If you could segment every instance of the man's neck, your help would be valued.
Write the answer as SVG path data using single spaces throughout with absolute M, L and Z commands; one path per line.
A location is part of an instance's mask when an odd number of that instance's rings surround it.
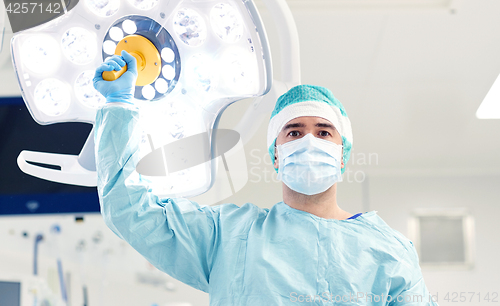
M 343 210 L 338 206 L 336 198 L 336 190 L 337 184 L 335 184 L 323 193 L 312 195 L 305 195 L 292 190 L 283 183 L 283 199 L 284 203 L 295 209 L 305 211 L 322 218 L 343 220 L 352 216 L 353 215 Z

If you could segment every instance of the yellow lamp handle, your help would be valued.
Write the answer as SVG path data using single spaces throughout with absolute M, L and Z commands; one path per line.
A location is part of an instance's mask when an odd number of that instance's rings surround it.
M 127 65 L 124 65 L 121 70 L 117 71 L 113 70 L 114 71 L 106 71 L 102 73 L 102 76 L 104 80 L 109 81 L 113 81 L 118 79 L 121 75 L 127 71 Z M 144 58 L 141 53 L 132 52 L 128 52 L 136 58 L 137 62 L 138 72 L 143 71 L 146 65 L 146 62 Z
M 113 81 L 118 79 L 123 73 L 127 71 L 127 65 L 125 65 L 121 70 L 117 71 L 113 70 L 114 71 L 104 71 L 102 74 L 102 78 L 107 81 Z

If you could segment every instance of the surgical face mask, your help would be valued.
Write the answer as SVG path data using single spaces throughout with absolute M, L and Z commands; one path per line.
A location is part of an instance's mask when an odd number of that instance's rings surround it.
M 329 141 L 317 138 L 310 133 L 299 139 L 277 146 L 279 162 L 278 174 L 277 178 L 285 183 L 291 189 L 302 194 L 311 195 L 320 193 L 325 191 L 336 183 L 342 181 L 341 170 L 342 146 Z

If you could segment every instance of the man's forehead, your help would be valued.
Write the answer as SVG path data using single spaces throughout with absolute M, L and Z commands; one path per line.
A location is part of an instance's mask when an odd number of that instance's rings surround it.
M 311 116 L 302 116 L 293 119 L 289 121 L 284 125 L 282 130 L 283 130 L 290 127 L 305 127 L 309 125 L 314 126 L 328 127 L 335 128 L 332 122 L 326 119 L 321 117 Z

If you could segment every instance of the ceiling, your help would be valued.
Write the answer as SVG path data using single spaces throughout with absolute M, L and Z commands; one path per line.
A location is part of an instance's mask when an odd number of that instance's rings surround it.
M 500 72 L 500 1 L 496 0 L 325 0 L 288 0 L 299 31 L 301 50 L 302 83 L 327 86 L 344 105 L 352 123 L 354 136 L 353 159 L 347 165 L 352 169 L 361 169 L 373 175 L 500 175 L 500 120 L 478 120 L 475 113 L 482 100 Z M 11 35 L 7 29 L 0 58 L 0 96 L 20 95 L 10 59 L 8 45 Z M 274 58 L 275 72 L 279 77 L 279 54 L 278 35 L 266 10 L 262 8 L 261 13 L 267 28 Z M 223 116 L 221 126 L 233 126 L 244 113 L 246 102 L 239 102 L 230 106 Z M 265 151 L 267 119 L 247 146 Z M 365 160 L 370 153 L 371 161 Z
M 288 0 L 300 33 L 302 82 L 329 87 L 344 105 L 351 120 L 354 134 L 353 159 L 348 165 L 352 170 L 361 169 L 371 175 L 500 175 L 500 120 L 480 120 L 475 117 L 475 112 L 500 72 L 500 0 L 432 1 L 420 1 L 430 5 L 426 8 L 413 6 L 417 1 L 397 1 L 398 5 L 390 6 L 396 1 L 352 1 L 350 6 L 338 6 L 345 0 Z M 277 35 L 268 25 L 274 55 L 278 54 Z M 265 138 L 266 127 L 262 127 L 252 146 L 266 146 L 258 137 Z M 266 25 L 273 23 L 270 17 L 262 12 Z M 314 4 L 307 8 L 306 2 Z M 368 162 L 369 153 L 373 158 Z

